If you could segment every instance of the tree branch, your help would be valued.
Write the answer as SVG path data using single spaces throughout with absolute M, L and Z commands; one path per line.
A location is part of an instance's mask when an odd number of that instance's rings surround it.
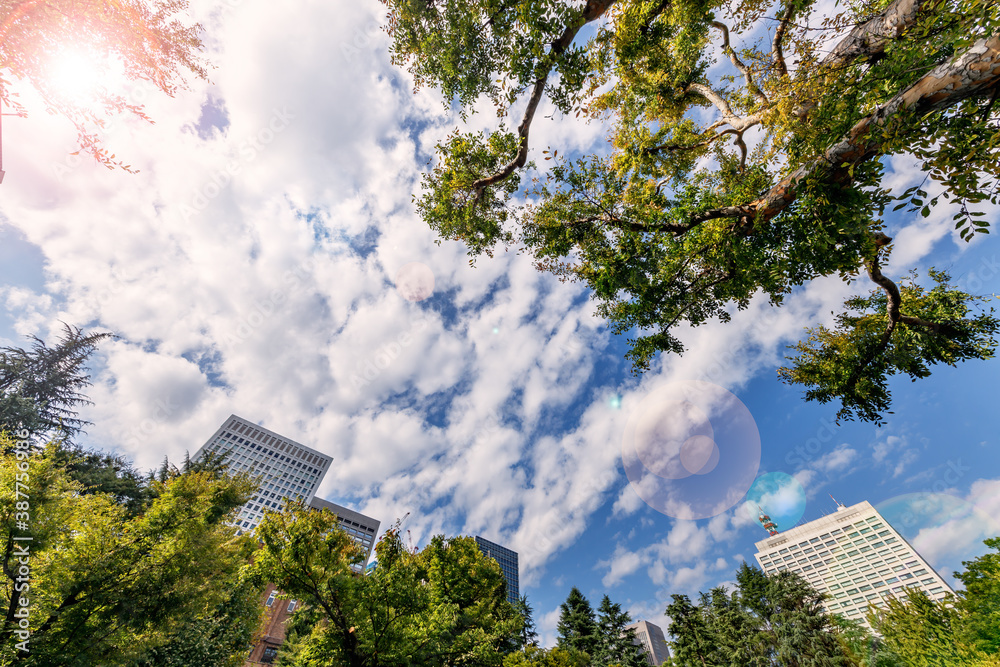
M 491 176 L 475 181 L 472 186 L 478 200 L 486 187 L 506 179 L 518 169 L 523 168 L 527 161 L 529 129 L 538 105 L 541 100 L 548 78 L 554 66 L 554 59 L 547 69 L 535 82 L 528 104 L 518 128 L 518 135 L 520 139 L 519 149 L 513 160 Z M 581 20 L 575 24 L 566 27 L 561 36 L 551 44 L 550 55 L 559 55 L 571 44 L 582 27 L 603 15 L 616 0 L 588 0 L 582 12 Z
M 939 0 L 895 0 L 878 15 L 851 30 L 827 55 L 819 64 L 821 70 L 847 65 L 859 57 L 870 59 L 881 56 L 890 42 L 900 38 L 903 32 L 915 23 L 917 14 L 923 5 L 936 2 Z M 803 118 L 819 103 L 812 99 L 793 111 L 795 117 Z
M 883 134 L 887 127 L 890 131 L 905 116 L 921 117 L 947 109 L 965 99 L 984 94 L 991 94 L 1000 83 L 1000 34 L 980 39 L 962 54 L 942 64 L 863 118 L 839 141 L 826 150 L 823 155 L 804 164 L 774 186 L 762 197 L 747 206 L 759 221 L 767 221 L 781 212 L 795 200 L 800 184 L 804 179 L 819 177 L 831 183 L 845 183 L 850 181 L 853 167 L 878 155 L 884 141 Z
M 718 21 L 712 21 L 711 25 L 721 31 L 723 36 L 723 50 L 727 55 L 735 66 L 740 70 L 744 77 L 747 89 L 757 98 L 760 103 L 766 106 L 769 105 L 769 100 L 755 83 L 750 69 L 737 55 L 730 43 L 729 31 L 726 25 Z
M 782 42 L 795 12 L 795 7 L 794 2 L 790 0 L 786 6 L 784 11 L 781 17 L 772 42 L 772 57 L 781 77 L 786 77 L 788 72 L 782 48 Z

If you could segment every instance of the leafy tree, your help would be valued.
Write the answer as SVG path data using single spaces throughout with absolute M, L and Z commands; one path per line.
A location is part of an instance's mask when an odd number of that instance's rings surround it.
M 113 337 L 108 333 L 84 334 L 80 329 L 64 324 L 63 334 L 56 346 L 50 348 L 39 338 L 32 336 L 33 346 L 28 350 L 10 347 L 0 349 L 0 429 L 8 432 L 23 431 L 30 438 L 39 438 L 55 432 L 72 437 L 88 423 L 78 417 L 77 407 L 91 403 L 82 391 L 91 384 L 85 365 L 100 342 Z
M 241 667 L 259 632 L 265 608 L 261 604 L 261 583 L 248 576 L 236 575 L 227 582 L 228 595 L 209 613 L 191 618 L 174 630 L 163 645 L 154 647 L 130 663 L 130 667 Z
M 985 544 L 996 552 L 987 553 L 971 561 L 963 562 L 964 572 L 954 574 L 965 585 L 965 590 L 961 592 L 959 606 L 967 613 L 966 636 L 969 642 L 978 650 L 988 655 L 1000 655 L 1000 552 L 1000 536 L 985 540 Z
M 589 602 L 578 588 L 573 586 L 565 602 L 560 605 L 560 617 L 558 623 L 558 646 L 583 652 L 594 657 L 599 644 L 598 626 L 593 610 Z
M 872 633 L 866 626 L 855 620 L 838 615 L 834 615 L 832 619 L 837 635 L 845 649 L 848 656 L 858 667 L 906 667 L 906 663 L 896 654 L 886 647 L 882 638 Z
M 106 493 L 84 493 L 59 465 L 59 443 L 50 443 L 43 452 L 32 452 L 7 441 L 0 467 L 0 542 L 3 546 L 0 598 L 3 620 L 0 630 L 0 663 L 22 665 L 127 665 L 169 640 L 173 633 L 195 620 L 212 614 L 230 595 L 241 568 L 255 548 L 252 539 L 236 537 L 228 523 L 237 507 L 253 493 L 250 479 L 203 472 L 176 475 L 162 483 L 156 481 L 154 498 L 143 514 L 130 517 L 125 506 Z M 30 607 L 30 654 L 17 650 L 19 621 L 16 615 L 26 591 Z M 30 535 L 30 589 L 18 589 L 19 543 L 14 537 Z M 30 510 L 18 505 L 17 480 L 30 487 Z
M 637 371 L 646 370 L 657 354 L 684 351 L 674 327 L 727 320 L 759 293 L 777 307 L 795 288 L 817 277 L 836 275 L 849 282 L 864 273 L 876 286 L 871 297 L 851 300 L 835 331 L 815 329 L 781 377 L 808 388 L 807 399 L 842 401 L 841 417 L 877 420 L 889 403 L 884 377 L 899 372 L 922 378 L 931 364 L 992 357 L 998 324 L 991 311 L 976 315 L 977 299 L 949 285 L 944 274 L 931 274 L 937 286 L 925 290 L 912 281 L 901 286 L 881 271 L 891 246 L 883 217 L 889 205 L 928 217 L 939 206 L 950 207 L 964 239 L 988 230 L 981 205 L 1000 202 L 1000 105 L 994 105 L 1000 83 L 1000 6 L 991 0 L 858 0 L 831 8 L 814 0 L 737 0 L 451 0 L 443 2 L 385 0 L 393 61 L 408 67 L 419 85 L 433 85 L 466 116 L 482 98 L 497 108 L 499 125 L 485 133 L 458 129 L 437 146 L 437 158 L 416 200 L 419 214 L 441 238 L 464 242 L 472 258 L 514 245 L 533 256 L 539 268 L 588 285 L 614 332 L 633 334 L 628 355 Z M 527 184 L 531 129 L 545 100 L 560 114 L 574 114 L 605 122 L 610 149 L 571 160 L 559 145 L 541 153 L 553 166 Z M 883 161 L 894 154 L 914 158 L 942 193 L 930 197 L 922 186 L 898 193 L 885 177 Z M 714 53 L 721 51 L 732 67 L 713 69 Z
M 85 494 L 106 494 L 125 507 L 127 515 L 131 518 L 140 514 L 146 509 L 153 499 L 156 487 L 148 483 L 147 478 L 125 457 L 94 450 L 85 450 L 71 443 L 66 443 L 54 452 L 55 464 L 65 472 L 69 478 L 80 484 L 79 492 Z
M 699 605 L 693 605 L 686 596 L 675 595 L 666 612 L 672 620 L 668 630 L 674 637 L 674 664 L 719 667 L 732 665 L 798 667 L 847 667 L 854 664 L 847 650 L 834 632 L 833 619 L 822 610 L 822 596 L 794 573 L 783 572 L 770 576 L 743 563 L 737 572 L 735 589 L 730 593 L 721 587 L 701 596 Z
M 557 646 L 549 649 L 544 649 L 534 645 L 529 645 L 523 649 L 504 658 L 503 667 L 589 667 L 591 663 L 588 655 L 582 652 Z
M 904 663 L 916 667 L 927 667 L 939 665 L 968 665 L 976 656 L 974 650 L 962 641 L 960 634 L 964 620 L 964 612 L 950 599 L 935 601 L 918 589 L 908 589 L 905 599 L 888 598 L 885 608 L 870 610 L 869 620 L 876 631 L 883 636 L 888 647 L 901 657 Z
M 693 604 L 688 596 L 673 594 L 671 604 L 666 607 L 666 613 L 671 620 L 667 630 L 673 637 L 672 664 L 679 666 L 696 665 L 703 667 L 713 667 L 720 664 L 715 653 L 715 635 L 707 622 L 701 607 Z
M 256 531 L 263 545 L 252 566 L 261 578 L 274 582 L 282 592 L 303 602 L 302 621 L 297 620 L 279 654 L 281 665 L 342 665 L 376 667 L 403 665 L 502 665 L 501 647 L 509 645 L 521 630 L 521 619 L 506 600 L 505 581 L 497 562 L 481 554 L 473 539 L 436 537 L 419 553 L 406 550 L 396 526 L 385 534 L 376 547 L 379 566 L 368 576 L 358 578 L 349 567 L 360 559 L 360 551 L 338 525 L 334 514 L 291 506 L 282 513 L 268 513 Z
M 92 66 L 105 70 L 115 65 L 120 66 L 122 80 L 145 82 L 172 97 L 189 74 L 201 79 L 207 79 L 206 64 L 200 55 L 202 26 L 184 21 L 188 0 L 60 0 L 0 0 L 0 102 L 15 109 L 18 114 L 25 115 L 25 108 L 17 101 L 15 80 L 28 84 L 41 95 L 49 111 L 69 118 L 77 126 L 80 148 L 108 167 L 130 168 L 103 147 L 97 133 L 105 124 L 104 117 L 124 112 L 148 121 L 142 105 L 102 86 L 96 86 L 83 101 L 67 95 L 61 87 L 65 82 L 53 80 L 51 72 L 67 59 L 94 61 Z
M 609 596 L 604 595 L 598 610 L 597 624 L 598 628 L 598 640 L 593 659 L 594 666 L 643 667 L 648 666 L 643 648 L 637 643 L 634 629 L 626 628 L 632 621 L 629 614 L 621 609 L 620 604 L 611 602 Z

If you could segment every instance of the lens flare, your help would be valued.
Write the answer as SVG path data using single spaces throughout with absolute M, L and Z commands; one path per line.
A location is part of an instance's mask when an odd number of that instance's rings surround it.
M 756 425 L 748 409 L 734 395 L 723 388 L 708 382 L 689 381 L 673 383 L 657 389 L 645 397 L 630 415 L 622 441 L 623 466 L 632 487 L 648 506 L 666 515 L 685 520 L 703 519 L 718 515 L 734 506 L 743 498 L 756 476 L 760 461 L 760 440 Z

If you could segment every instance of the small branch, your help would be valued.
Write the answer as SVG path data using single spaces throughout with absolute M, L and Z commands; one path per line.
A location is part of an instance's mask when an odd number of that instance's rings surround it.
M 481 197 L 486 187 L 506 179 L 518 169 L 523 168 L 526 163 L 528 150 L 528 135 L 531 123 L 543 94 L 549 76 L 554 65 L 554 60 L 535 82 L 528 104 L 518 130 L 520 141 L 519 149 L 513 160 L 491 176 L 475 181 L 472 186 L 477 200 Z M 582 27 L 603 15 L 616 0 L 588 0 L 582 12 L 581 20 L 573 25 L 567 26 L 560 37 L 551 44 L 550 55 L 559 55 L 571 44 Z
M 765 105 L 769 105 L 769 100 L 755 83 L 750 68 L 740 60 L 730 43 L 729 30 L 725 24 L 717 21 L 712 21 L 711 25 L 721 31 L 723 36 L 723 50 L 728 56 L 734 65 L 740 70 L 744 77 L 747 89 L 756 97 L 761 104 Z
M 728 129 L 704 140 L 690 145 L 670 144 L 663 144 L 646 149 L 643 151 L 650 154 L 662 151 L 666 151 L 670 152 L 691 150 L 709 145 L 719 139 L 729 134 L 735 134 L 739 136 L 743 133 L 734 129 Z
M 789 25 L 794 15 L 795 6 L 793 0 L 789 0 L 784 12 L 781 17 L 772 44 L 772 57 L 781 77 L 788 77 L 788 72 L 782 48 L 782 42 L 787 31 Z

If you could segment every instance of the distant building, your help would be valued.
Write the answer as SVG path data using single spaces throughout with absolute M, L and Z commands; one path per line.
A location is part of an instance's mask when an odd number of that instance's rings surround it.
M 635 637 L 638 644 L 643 647 L 648 664 L 657 667 L 664 664 L 670 657 L 669 649 L 663 633 L 660 627 L 646 621 L 640 620 L 626 627 L 635 631 Z
M 479 536 L 475 536 L 475 540 L 481 552 L 497 561 L 501 568 L 507 583 L 507 597 L 510 604 L 515 604 L 519 598 L 519 578 L 518 553 L 507 548 L 487 540 Z
M 253 476 L 261 476 L 261 487 L 257 494 L 241 507 L 235 524 L 248 532 L 254 530 L 262 519 L 265 509 L 281 509 L 286 499 L 302 498 L 306 504 L 310 504 L 333 458 L 298 443 L 235 415 L 231 415 L 207 442 L 192 456 L 192 461 L 198 461 L 209 453 L 221 454 L 232 472 L 248 472 Z
M 317 498 L 313 498 L 309 505 L 312 509 L 325 509 L 337 515 L 340 526 L 365 552 L 364 560 L 361 564 L 352 566 L 355 571 L 359 573 L 363 572 L 371 554 L 379 529 L 380 521 L 331 502 Z
M 828 611 L 867 625 L 866 613 L 869 603 L 882 607 L 887 598 L 903 596 L 908 588 L 918 588 L 937 601 L 953 591 L 943 579 L 866 500 L 850 507 L 840 504 L 835 513 L 758 541 L 756 558 L 763 571 L 770 574 L 785 570 L 800 574 L 817 590 L 831 597 L 825 604 Z

